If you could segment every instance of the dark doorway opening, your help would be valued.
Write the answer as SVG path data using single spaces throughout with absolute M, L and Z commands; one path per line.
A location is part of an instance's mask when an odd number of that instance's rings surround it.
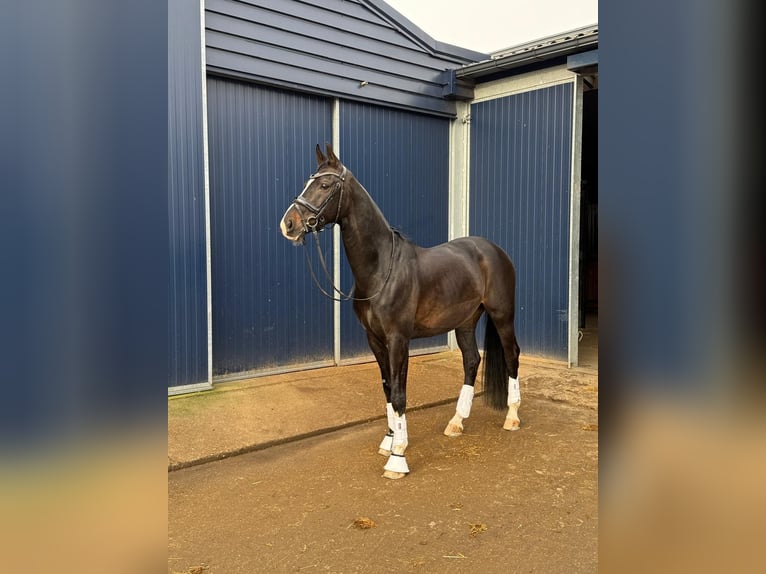
M 598 75 L 583 76 L 583 111 L 582 134 L 581 178 L 580 233 L 579 306 L 579 348 L 578 365 L 596 368 L 598 364 L 598 140 Z

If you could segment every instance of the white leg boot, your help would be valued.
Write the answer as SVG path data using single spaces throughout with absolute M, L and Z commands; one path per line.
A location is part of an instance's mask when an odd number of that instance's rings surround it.
M 474 387 L 469 385 L 463 385 L 459 396 L 455 414 L 449 422 L 444 431 L 444 435 L 451 437 L 460 436 L 463 432 L 462 420 L 469 418 L 474 395 Z
M 398 479 L 403 477 L 410 472 L 404 454 L 408 444 L 406 415 L 399 415 L 394 413 L 393 431 L 394 431 L 392 450 L 388 460 L 384 468 L 384 477 L 392 479 Z
M 393 434 L 394 418 L 394 411 L 391 403 L 387 403 L 386 406 L 387 417 L 388 431 L 382 440 L 379 446 L 379 454 L 386 456 L 390 455 L 392 450 L 394 433 Z
M 508 402 L 508 412 L 503 427 L 506 430 L 515 431 L 520 429 L 520 420 L 518 414 L 518 410 L 521 402 L 520 395 L 520 388 L 518 378 L 514 379 L 509 377 Z

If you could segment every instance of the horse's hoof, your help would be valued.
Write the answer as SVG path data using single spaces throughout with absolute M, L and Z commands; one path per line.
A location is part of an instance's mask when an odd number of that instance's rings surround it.
M 463 428 L 459 426 L 452 423 L 449 423 L 445 429 L 443 435 L 450 437 L 455 437 L 463 435 Z
M 402 478 L 406 476 L 406 473 L 385 470 L 382 476 L 389 479 L 393 480 L 397 480 Z
M 504 424 L 503 427 L 504 430 L 515 431 L 519 430 L 520 426 L 520 420 L 506 419 Z
M 386 449 L 380 448 L 378 452 L 379 454 L 387 457 L 391 455 L 391 451 Z

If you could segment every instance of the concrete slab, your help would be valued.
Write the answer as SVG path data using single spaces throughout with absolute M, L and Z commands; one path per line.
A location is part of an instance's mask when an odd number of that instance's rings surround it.
M 376 420 L 381 420 L 381 439 L 385 431 L 385 402 L 378 369 L 375 363 L 326 368 L 261 377 L 220 384 L 210 391 L 168 398 L 168 468 L 174 470 L 228 457 Z M 522 355 L 520 373 L 522 400 L 529 392 L 534 396 L 575 403 L 595 410 L 597 406 L 597 372 L 592 369 L 568 369 L 563 364 Z M 408 411 L 455 402 L 463 382 L 461 354 L 457 351 L 411 357 L 408 378 Z M 523 403 L 520 415 L 523 420 Z

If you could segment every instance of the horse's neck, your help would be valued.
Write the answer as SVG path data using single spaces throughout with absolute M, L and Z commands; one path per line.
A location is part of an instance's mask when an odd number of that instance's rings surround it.
M 392 231 L 384 216 L 362 185 L 353 179 L 349 201 L 350 205 L 346 215 L 340 223 L 346 254 L 358 287 L 364 290 L 375 287 L 375 282 L 379 279 L 376 272 L 381 268 L 390 266 Z M 373 284 L 368 285 L 368 281 Z

